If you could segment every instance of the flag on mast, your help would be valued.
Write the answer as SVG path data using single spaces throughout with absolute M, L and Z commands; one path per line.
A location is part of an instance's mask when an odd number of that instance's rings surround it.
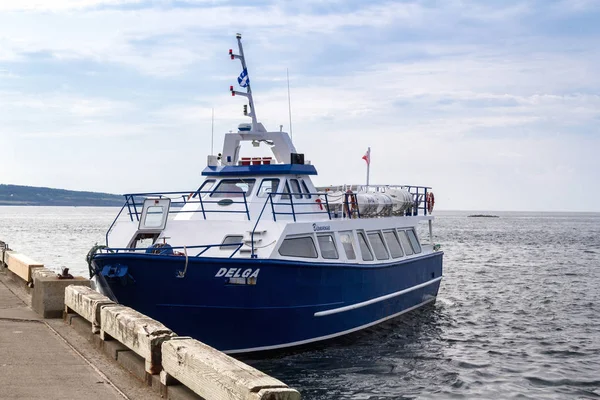
M 366 161 L 367 165 L 370 165 L 370 146 L 365 154 L 362 158 L 363 159 Z
M 367 172 L 366 183 L 368 189 L 369 184 L 370 166 L 370 152 L 371 150 L 369 146 L 367 150 L 367 151 L 363 157 L 361 158 L 364 159 L 366 161 L 367 165 Z
M 238 82 L 241 87 L 246 88 L 249 84 L 249 77 L 247 71 L 247 69 L 244 69 L 241 73 L 239 77 L 237 78 Z

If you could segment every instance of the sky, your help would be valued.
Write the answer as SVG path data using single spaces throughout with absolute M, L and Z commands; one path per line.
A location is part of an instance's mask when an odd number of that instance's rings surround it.
M 250 120 L 242 115 L 243 97 L 231 97 L 229 89 L 241 71 L 240 63 L 229 59 L 228 50 L 237 46 L 235 34 L 241 32 L 258 118 L 269 130 L 289 129 L 286 70 L 289 78 L 294 144 L 320 172 L 313 182 L 319 186 L 366 182 L 366 164 L 360 157 L 371 147 L 371 183 L 433 186 L 438 210 L 600 211 L 600 0 L 418 0 L 394 1 L 330 0 L 326 1 L 240 0 L 0 0 L 0 183 L 119 193 L 196 189 L 211 148 L 211 113 L 214 108 L 214 153 L 221 151 L 223 134 Z

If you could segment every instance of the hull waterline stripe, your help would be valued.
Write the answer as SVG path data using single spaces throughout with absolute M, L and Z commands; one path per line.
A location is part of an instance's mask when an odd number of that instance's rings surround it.
M 161 307 L 168 307 L 191 308 L 220 309 L 233 310 L 286 310 L 293 309 L 312 308 L 322 306 L 330 306 L 338 304 L 343 304 L 343 302 L 333 302 L 335 303 L 314 304 L 294 306 L 268 307 L 253 307 L 247 306 L 243 307 L 225 306 L 200 305 L 180 304 L 156 304 L 156 306 Z
M 310 339 L 278 345 L 257 347 L 253 348 L 229 350 L 222 351 L 227 354 L 245 353 L 262 351 L 273 350 L 302 345 L 320 341 L 334 338 L 355 332 L 394 318 L 425 305 L 433 301 L 437 298 L 433 295 L 431 298 L 423 302 L 394 314 L 375 321 L 361 326 L 344 331 L 332 334 Z
M 396 292 L 351 305 L 333 309 L 317 312 L 313 316 L 318 317 L 325 316 L 356 309 L 389 299 L 395 297 L 405 294 L 410 292 L 427 286 L 440 281 L 442 278 L 442 276 L 439 277 L 415 286 Z

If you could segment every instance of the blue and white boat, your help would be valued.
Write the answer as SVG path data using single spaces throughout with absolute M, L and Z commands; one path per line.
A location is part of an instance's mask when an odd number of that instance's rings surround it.
M 117 301 L 160 321 L 180 335 L 191 336 L 227 353 L 241 353 L 285 348 L 321 341 L 364 329 L 435 301 L 442 276 L 442 253 L 432 241 L 433 195 L 428 187 L 403 185 L 344 185 L 316 188 L 311 179 L 318 171 L 296 150 L 287 132 L 267 131 L 257 119 L 241 41 L 238 33 L 239 54 L 230 53 L 231 58 L 242 60 L 243 73 L 238 80 L 246 92 L 231 90 L 232 95 L 247 97 L 250 109 L 244 112 L 252 121 L 225 135 L 222 154 L 208 156 L 203 180 L 196 189 L 180 192 L 126 194 L 124 206 L 106 234 L 106 246 L 91 255 L 91 269 L 100 290 Z M 239 152 L 244 141 L 271 150 L 266 157 L 244 157 Z M 422 222 L 425 239 L 422 243 L 417 234 L 417 225 Z

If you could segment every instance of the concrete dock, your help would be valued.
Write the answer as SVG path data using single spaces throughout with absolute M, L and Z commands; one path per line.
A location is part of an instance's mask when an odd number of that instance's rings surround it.
M 232 400 L 301 400 L 300 393 L 282 382 L 213 348 L 190 337 L 181 337 L 160 322 L 120 304 L 93 290 L 89 279 L 72 276 L 65 271 L 59 275 L 42 264 L 8 248 L 4 242 L 0 242 L 0 369 L 0 399 L 113 399 Z
M 10 279 L 6 273 L 0 273 L 0 399 L 124 399 L 161 399 L 160 395 L 150 389 L 95 349 L 75 331 L 60 320 L 44 320 L 29 307 L 27 293 Z

